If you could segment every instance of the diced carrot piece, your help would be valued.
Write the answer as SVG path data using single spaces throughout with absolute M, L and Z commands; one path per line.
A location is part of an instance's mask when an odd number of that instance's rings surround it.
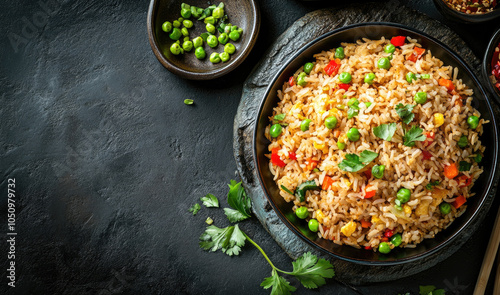
M 458 196 L 455 200 L 455 201 L 452 202 L 452 205 L 457 209 L 461 207 L 462 205 L 466 203 L 466 198 L 462 195 Z
M 444 174 L 448 179 L 452 179 L 458 175 L 459 173 L 456 163 L 452 163 L 452 164 L 445 166 L 444 167 Z
M 340 135 L 340 130 L 336 129 L 333 134 L 335 138 L 338 138 Z
M 295 84 L 295 80 L 293 76 L 292 75 L 289 79 L 289 81 L 288 81 L 290 86 L 294 86 Z
M 415 62 L 419 59 L 420 59 L 423 54 L 424 54 L 425 50 L 425 49 L 418 47 L 414 47 L 412 54 L 406 59 Z
M 438 80 L 438 84 L 441 86 L 442 86 L 446 87 L 448 91 L 451 91 L 455 89 L 455 86 L 454 86 L 452 81 L 448 79 L 441 78 Z
M 365 188 L 365 194 L 364 198 L 367 199 L 372 198 L 376 193 L 376 189 L 372 188 L 372 186 L 371 185 L 367 185 Z
M 317 167 L 318 161 L 311 159 L 313 158 L 309 158 L 305 161 L 307 161 L 306 166 L 306 167 L 308 170 L 312 170 Z
M 324 179 L 322 185 L 322 189 L 324 190 L 328 190 L 328 189 L 333 183 L 334 182 L 332 178 L 327 175 Z
M 471 184 L 472 180 L 472 178 L 465 175 L 461 175 L 461 176 L 457 178 L 457 181 L 459 185 L 459 187 L 463 187 L 468 186 Z
M 384 237 L 381 238 L 381 241 L 383 242 L 387 242 L 390 240 L 388 238 L 384 236 Z
M 366 220 L 361 220 L 361 224 L 362 228 L 370 228 L 372 224 L 372 223 Z

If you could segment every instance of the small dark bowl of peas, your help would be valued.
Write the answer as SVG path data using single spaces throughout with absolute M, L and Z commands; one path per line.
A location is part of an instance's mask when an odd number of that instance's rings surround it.
M 152 0 L 149 7 L 147 25 L 150 44 L 155 55 L 162 65 L 173 73 L 183 78 L 195 80 L 208 80 L 217 78 L 230 72 L 243 62 L 250 52 L 256 41 L 260 25 L 260 14 L 256 2 L 252 0 L 236 1 L 212 2 L 193 0 L 188 2 L 172 0 Z
M 483 79 L 488 89 L 491 93 L 497 102 L 500 103 L 500 28 L 498 28 L 491 38 L 486 50 L 483 60 L 482 65 L 482 71 Z
M 436 7 L 443 16 L 449 20 L 456 21 L 463 23 L 480 23 L 490 21 L 500 17 L 500 6 L 494 1 L 490 0 L 480 1 L 458 0 L 433 0 Z

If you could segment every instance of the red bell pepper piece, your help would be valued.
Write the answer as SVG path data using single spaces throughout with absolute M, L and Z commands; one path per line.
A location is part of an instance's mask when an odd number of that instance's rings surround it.
M 364 249 L 366 250 L 370 250 L 373 249 L 369 246 L 364 246 Z
M 438 84 L 441 86 L 445 86 L 449 92 L 455 89 L 455 87 L 452 81 L 448 79 L 441 78 L 438 80 Z
M 394 234 L 393 230 L 388 229 L 384 232 L 384 236 L 388 238 L 392 237 Z
M 338 86 L 340 89 L 344 89 L 346 91 L 349 89 L 350 85 L 351 84 L 347 84 L 342 83 L 338 84 Z
M 273 150 L 272 148 L 271 160 L 272 164 L 273 164 L 280 167 L 284 167 L 286 164 L 285 162 L 281 160 L 280 156 L 278 154 L 279 148 L 274 148 Z
M 324 190 L 328 190 L 328 189 L 333 183 L 334 182 L 332 178 L 328 176 L 325 176 L 324 181 L 323 179 L 322 189 Z
M 294 86 L 295 84 L 295 80 L 293 76 L 291 76 L 288 81 L 290 86 Z
M 405 44 L 406 37 L 404 36 L 396 36 L 391 38 L 391 44 L 393 44 L 395 46 L 401 46 Z
M 371 169 L 369 169 L 363 172 L 368 179 L 369 179 L 373 176 L 372 175 Z
M 297 160 L 297 158 L 295 152 L 289 152 L 289 158 L 292 160 Z
M 414 47 L 413 52 L 407 59 L 407 60 L 415 62 L 419 59 L 420 59 L 423 54 L 424 54 L 425 50 L 425 49 L 418 47 Z
M 337 60 L 330 60 L 330 61 L 326 67 L 325 65 L 324 71 L 329 75 L 333 76 L 337 75 L 338 71 L 340 67 L 340 59 L 335 59 Z
M 468 186 L 471 184 L 472 180 L 472 178 L 465 175 L 462 175 L 457 178 L 457 181 L 459 185 L 459 187 L 463 187 Z
M 370 228 L 372 224 L 370 224 L 372 223 L 366 220 L 361 220 L 361 224 L 362 228 Z
M 432 144 L 433 140 L 434 142 L 435 137 L 435 133 L 433 132 L 424 132 L 425 137 L 426 135 L 426 140 L 423 142 L 424 146 L 428 146 L 428 145 Z
M 367 199 L 372 198 L 376 193 L 376 189 L 371 189 L 371 185 L 367 185 L 365 188 L 365 194 L 364 198 Z M 369 190 L 370 189 L 372 190 Z
M 425 150 L 422 150 L 423 160 L 427 160 L 431 159 L 432 155 L 431 153 Z

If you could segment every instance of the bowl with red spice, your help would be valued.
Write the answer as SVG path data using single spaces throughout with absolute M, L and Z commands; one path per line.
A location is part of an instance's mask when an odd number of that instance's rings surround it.
M 490 41 L 487 48 L 483 61 L 482 69 L 484 78 L 485 78 L 488 89 L 493 95 L 498 103 L 500 100 L 500 27 L 493 36 Z
M 500 6 L 497 0 L 434 0 L 434 3 L 438 10 L 447 18 L 451 20 L 467 23 L 477 23 L 489 21 L 500 17 Z

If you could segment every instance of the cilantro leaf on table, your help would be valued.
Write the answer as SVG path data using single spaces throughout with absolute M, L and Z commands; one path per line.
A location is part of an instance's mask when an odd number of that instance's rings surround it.
M 222 252 L 230 256 L 239 254 L 242 246 L 244 246 L 246 238 L 243 233 L 239 228 L 238 225 L 233 226 L 229 226 L 225 228 L 219 228 L 213 225 L 207 227 L 205 232 L 200 236 L 199 246 L 205 250 L 214 252 L 220 249 L 222 250 Z
M 426 140 L 426 136 L 422 134 L 424 130 L 416 126 L 412 126 L 408 131 L 406 131 L 403 137 L 404 142 L 402 143 L 406 146 L 412 147 L 415 146 L 415 142 L 418 141 L 424 141 Z
M 412 113 L 412 111 L 415 106 L 416 105 L 409 105 L 411 104 L 405 105 L 401 104 L 396 105 L 396 109 L 395 107 L 396 112 L 403 121 L 405 124 L 409 124 L 414 118 L 414 113 Z
M 197 213 L 201 208 L 201 206 L 197 203 L 195 203 L 195 204 L 191 206 L 188 210 L 190 212 L 194 215 L 198 214 Z
M 391 141 L 392 138 L 397 128 L 397 124 L 395 123 L 391 123 L 389 124 L 382 124 L 372 129 L 374 135 L 378 137 L 387 141 Z
M 303 254 L 303 256 L 299 257 L 296 261 L 292 262 L 293 268 L 293 272 L 290 274 L 294 276 L 302 283 L 304 287 L 311 289 L 312 288 L 316 288 L 325 284 L 326 284 L 325 278 L 332 278 L 335 274 L 332 266 L 330 262 L 324 259 L 318 259 L 316 256 L 309 252 Z
M 237 183 L 232 179 L 229 185 L 228 199 L 228 203 L 234 210 L 227 208 L 224 209 L 226 215 L 231 222 L 235 222 L 243 220 L 249 218 L 251 215 L 251 199 L 247 196 L 245 191 L 241 185 L 241 182 Z M 239 214 L 235 212 L 235 211 L 239 212 Z
M 273 268 L 271 277 L 266 277 L 260 286 L 261 286 L 265 289 L 268 289 L 272 287 L 271 291 L 271 295 L 290 295 L 292 291 L 293 292 L 296 291 L 296 288 L 290 285 L 288 281 L 278 274 L 278 272 Z
M 219 207 L 219 202 L 217 198 L 213 195 L 209 193 L 204 197 L 200 198 L 200 199 L 205 207 Z
M 359 156 L 355 154 L 347 154 L 345 155 L 345 159 L 340 162 L 338 166 L 341 170 L 348 172 L 356 172 L 360 170 L 365 167 L 365 166 L 376 158 L 379 154 L 368 150 L 364 150 Z
M 429 285 L 425 286 L 419 286 L 419 294 L 422 295 L 445 295 L 445 290 L 443 289 L 436 289 L 436 287 L 432 285 Z

